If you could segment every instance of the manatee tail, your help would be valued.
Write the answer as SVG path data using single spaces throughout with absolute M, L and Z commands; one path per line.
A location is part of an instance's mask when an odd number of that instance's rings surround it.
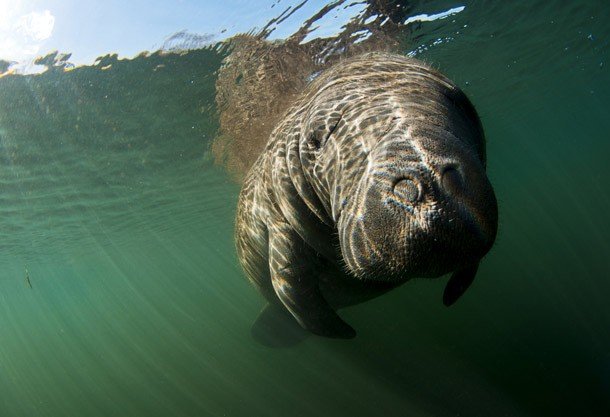
M 478 269 L 479 264 L 475 263 L 453 273 L 448 282 L 445 288 L 443 296 L 443 302 L 445 306 L 449 306 L 456 302 L 464 293 L 473 282 Z
M 306 338 L 310 333 L 301 327 L 295 320 L 290 313 L 280 306 L 272 304 L 268 304 L 263 308 L 252 327 L 251 332 L 252 337 L 259 343 L 265 346 L 275 348 L 284 348 L 296 345 Z

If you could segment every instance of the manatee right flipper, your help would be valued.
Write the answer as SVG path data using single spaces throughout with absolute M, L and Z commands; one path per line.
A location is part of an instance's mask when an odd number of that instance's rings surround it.
M 320 272 L 320 263 L 316 254 L 286 222 L 274 222 L 269 229 L 269 262 L 272 284 L 276 294 L 281 302 L 303 328 L 321 336 L 347 339 L 355 337 L 356 333 L 353 328 L 343 321 L 326 301 L 318 285 L 318 276 Z
M 456 302 L 464 293 L 473 282 L 478 269 L 478 262 L 456 271 L 455 271 L 450 278 L 445 288 L 443 296 L 443 302 L 445 306 L 449 306 Z

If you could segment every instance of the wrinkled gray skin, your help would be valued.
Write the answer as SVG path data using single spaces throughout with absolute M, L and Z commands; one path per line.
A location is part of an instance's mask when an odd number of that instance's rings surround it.
M 497 228 L 497 202 L 485 172 L 485 139 L 476 111 L 461 90 L 441 74 L 416 59 L 375 52 L 341 62 L 318 77 L 275 129 L 265 149 L 246 177 L 239 199 L 236 226 L 236 243 L 239 259 L 250 281 L 271 304 L 287 309 L 302 327 L 318 335 L 342 338 L 355 337 L 355 331 L 337 315 L 336 309 L 372 298 L 416 277 L 436 277 L 453 272 L 445 290 L 444 301 L 448 306 L 458 299 L 474 279 L 479 261 L 493 245 Z

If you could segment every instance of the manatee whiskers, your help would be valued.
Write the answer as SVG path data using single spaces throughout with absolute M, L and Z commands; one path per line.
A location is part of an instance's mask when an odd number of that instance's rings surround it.
M 377 296 L 411 279 L 452 273 L 443 295 L 445 305 L 453 304 L 472 283 L 480 261 L 494 243 L 497 227 L 497 205 L 494 193 L 485 172 L 485 139 L 476 111 L 461 90 L 439 72 L 412 58 L 382 53 L 373 53 L 340 62 L 315 78 L 273 131 L 265 149 L 246 177 L 238 205 L 236 224 L 236 245 L 239 259 L 248 278 L 275 309 L 282 309 L 291 315 L 300 326 L 316 334 L 347 339 L 356 333 L 337 315 L 336 310 Z

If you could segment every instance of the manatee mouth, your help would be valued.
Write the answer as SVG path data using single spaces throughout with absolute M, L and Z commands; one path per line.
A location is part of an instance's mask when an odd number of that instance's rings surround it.
M 350 204 L 342 211 L 337 224 L 340 246 L 346 272 L 358 278 L 379 281 L 404 282 L 414 277 L 435 278 L 453 272 L 452 278 L 448 284 L 444 300 L 447 305 L 453 304 L 468 287 L 474 278 L 479 261 L 490 249 L 495 239 L 495 227 L 464 206 L 432 206 L 427 209 L 419 209 L 410 203 L 421 198 L 417 184 L 410 179 L 400 179 L 393 188 L 393 195 L 387 199 L 388 204 L 357 205 Z
M 445 265 L 445 269 L 436 262 L 424 262 L 431 269 L 425 270 L 425 266 L 409 271 L 406 266 L 392 268 L 391 263 L 385 259 L 381 259 L 380 254 L 373 250 L 367 256 L 358 250 L 358 245 L 353 240 L 347 244 L 341 243 L 341 249 L 347 273 L 361 280 L 382 281 L 390 283 L 401 283 L 415 277 L 421 277 L 436 278 L 446 274 L 451 269 L 450 265 L 462 264 L 451 275 L 445 286 L 442 299 L 444 305 L 448 307 L 454 304 L 466 292 L 473 282 L 477 273 L 480 260 L 484 254 L 471 261 L 462 260 L 463 264 L 458 260 L 459 256 L 451 256 L 452 260 Z M 391 254 L 398 258 L 402 258 L 399 250 L 395 249 Z M 436 267 L 431 267 L 431 264 L 436 264 Z M 368 246 L 371 250 L 374 246 Z
M 404 282 L 411 278 L 416 277 L 432 276 L 436 277 L 448 272 L 448 270 L 437 270 L 430 274 L 430 270 L 423 265 L 418 255 L 424 251 L 419 250 L 419 245 L 411 242 L 403 224 L 394 230 L 390 227 L 376 227 L 362 217 L 355 217 L 350 214 L 344 213 L 341 217 L 338 226 L 340 247 L 346 273 L 362 280 L 396 282 Z M 370 219 L 374 224 L 374 219 Z

